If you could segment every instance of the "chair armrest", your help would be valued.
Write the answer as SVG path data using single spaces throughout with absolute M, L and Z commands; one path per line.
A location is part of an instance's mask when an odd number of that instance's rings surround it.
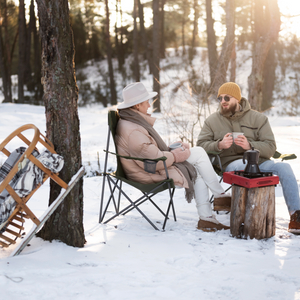
M 104 150 L 102 151 L 107 152 L 109 153 L 125 159 L 129 159 L 143 161 L 148 160 L 157 162 L 159 161 L 163 161 L 167 160 L 167 157 L 163 156 L 155 159 L 151 158 L 139 158 L 135 157 L 127 156 L 120 155 L 116 153 Z
M 220 156 L 220 152 L 216 152 L 212 151 L 211 152 L 207 152 L 209 158 L 216 173 L 221 176 L 224 171 L 223 168 Z
M 151 158 L 140 158 L 128 156 L 119 155 L 119 154 L 104 150 L 103 151 L 125 159 L 128 159 L 142 161 L 144 164 L 144 170 L 149 173 L 155 174 L 156 172 L 156 165 L 158 161 L 163 161 L 164 165 L 164 167 L 166 174 L 168 180 L 169 178 L 169 176 L 166 163 L 167 157 L 163 156 L 155 159 Z
M 274 159 L 281 159 L 282 161 L 285 160 L 295 159 L 298 157 L 294 154 L 282 154 L 279 152 L 277 150 L 273 156 Z

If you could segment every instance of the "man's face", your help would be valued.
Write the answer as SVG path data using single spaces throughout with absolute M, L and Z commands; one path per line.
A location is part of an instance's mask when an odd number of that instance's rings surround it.
M 225 94 L 221 94 L 218 98 L 218 99 L 222 99 L 221 101 L 219 100 L 222 114 L 226 114 L 230 112 L 233 114 L 235 113 L 238 107 L 238 105 L 239 101 L 235 98 L 229 95 Z M 228 99 L 229 96 L 229 101 L 225 101 L 226 97 Z

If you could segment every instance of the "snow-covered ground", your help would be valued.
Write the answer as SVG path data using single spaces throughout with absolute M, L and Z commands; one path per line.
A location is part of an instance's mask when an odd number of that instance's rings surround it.
M 175 201 L 178 222 L 169 219 L 165 232 L 156 231 L 136 212 L 117 218 L 106 225 L 98 224 L 102 177 L 89 177 L 95 170 L 103 171 L 105 146 L 107 135 L 107 109 L 99 105 L 79 109 L 83 162 L 87 170 L 87 175 L 84 179 L 84 224 L 86 243 L 84 248 L 74 248 L 57 241 L 51 243 L 35 237 L 18 257 L 9 257 L 15 246 L 0 250 L 0 290 L 2 299 L 117 299 L 172 299 L 176 300 L 187 299 L 273 299 L 300 299 L 300 276 L 299 272 L 300 254 L 300 237 L 287 232 L 289 217 L 279 184 L 276 188 L 276 235 L 268 240 L 242 240 L 231 237 L 229 230 L 212 233 L 203 232 L 196 229 L 198 220 L 195 205 L 186 203 L 183 188 L 175 191 Z M 0 142 L 15 129 L 24 124 L 33 123 L 44 133 L 45 127 L 44 108 L 26 105 L 0 104 L 1 117 L 0 122 Z M 270 114 L 269 118 L 277 140 L 278 150 L 285 153 L 296 153 L 300 158 L 300 117 L 279 117 Z M 47 182 L 29 202 L 32 209 L 39 217 L 47 207 L 49 187 Z M 161 217 L 152 206 L 145 204 L 142 208 L 155 221 L 162 221 Z M 299 183 L 300 177 L 300 162 L 299 158 L 290 162 Z M 158 118 L 155 127 L 160 133 L 164 130 L 164 121 L 160 114 L 155 114 Z M 167 194 L 161 193 L 157 198 L 160 205 L 166 205 Z M 229 225 L 229 215 L 218 215 L 218 219 Z M 131 195 L 138 195 L 137 191 L 125 186 Z M 25 232 L 29 231 L 33 224 L 25 222 Z

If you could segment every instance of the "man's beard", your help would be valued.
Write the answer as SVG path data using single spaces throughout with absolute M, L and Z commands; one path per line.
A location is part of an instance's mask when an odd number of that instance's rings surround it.
M 230 105 L 224 108 L 221 104 L 221 112 L 222 114 L 226 114 L 231 113 L 231 115 L 234 115 L 236 111 L 236 105 L 234 104 L 228 104 Z

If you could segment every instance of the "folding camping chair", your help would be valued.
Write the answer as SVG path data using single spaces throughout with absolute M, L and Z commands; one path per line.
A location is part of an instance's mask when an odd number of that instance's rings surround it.
M 215 171 L 220 178 L 219 182 L 221 183 L 223 179 L 223 174 L 225 171 L 225 170 L 222 165 L 220 156 L 218 155 L 221 153 L 217 152 L 209 152 L 207 153 L 209 157 L 213 167 Z M 281 159 L 281 161 L 294 159 L 298 157 L 294 154 L 282 154 L 279 152 L 277 150 L 273 156 L 274 159 Z M 223 211 L 230 211 L 230 209 L 219 208 L 218 206 L 214 206 L 214 210 L 218 212 L 222 210 Z M 213 203 L 214 199 L 213 200 L 214 196 L 212 195 L 210 199 L 210 202 Z M 225 190 L 225 192 L 226 192 L 231 189 L 232 185 Z
M 115 139 L 116 129 L 119 118 L 117 111 L 108 111 L 108 134 L 105 158 L 105 162 L 103 176 L 102 193 L 101 198 L 99 219 L 99 223 L 107 223 L 119 215 L 124 215 L 134 209 L 136 209 L 149 223 L 154 229 L 159 230 L 157 226 L 151 221 L 141 209 L 140 205 L 147 201 L 153 204 L 159 212 L 163 215 L 164 219 L 162 228 L 164 231 L 169 215 L 170 209 L 172 209 L 174 219 L 176 222 L 175 207 L 174 209 L 173 197 L 175 189 L 173 180 L 169 177 L 165 161 L 167 157 L 163 157 L 156 159 L 148 159 L 124 156 L 109 151 L 110 141 L 110 135 L 111 133 L 114 143 L 116 149 Z M 160 182 L 152 184 L 144 184 L 127 179 L 120 160 L 121 157 L 127 159 L 139 160 L 144 162 L 144 167 L 145 171 L 155 173 L 155 169 L 157 161 L 163 161 L 166 173 L 166 179 Z M 169 200 L 166 212 L 165 212 L 154 202 L 153 197 L 164 190 L 169 190 Z M 137 199 L 132 200 L 122 187 L 123 182 L 139 190 L 143 195 Z M 117 160 L 117 171 L 109 173 L 107 171 L 107 166 L 109 153 L 115 155 Z M 107 203 L 104 209 L 104 198 L 105 182 L 106 178 L 109 188 L 110 194 Z M 105 221 L 104 220 L 105 216 L 111 203 L 114 206 L 115 214 Z M 129 203 L 124 209 L 120 210 L 121 200 L 122 194 Z M 115 192 L 117 192 L 117 196 L 115 196 Z
M 18 255 L 25 247 L 38 230 L 39 230 L 64 199 L 77 182 L 83 175 L 84 171 L 83 166 L 76 174 L 68 184 L 44 166 L 32 153 L 36 150 L 40 150 L 36 147 L 42 147 L 47 149 L 49 153 L 56 154 L 53 144 L 44 136 L 40 132 L 36 126 L 31 124 L 27 124 L 22 126 L 9 135 L 0 145 L 0 151 L 8 157 L 12 154 L 8 149 L 7 146 L 15 143 L 18 137 L 27 147 L 25 151 L 15 163 L 0 185 L 0 194 L 5 190 L 7 191 L 16 203 L 15 207 L 7 219 L 0 226 L 0 245 L 4 248 L 16 243 L 16 240 L 22 236 L 23 240 L 14 251 L 12 255 Z M 24 159 L 27 159 L 44 172 L 42 180 L 42 183 L 38 184 L 29 194 L 23 197 L 20 197 L 11 186 L 12 179 L 19 174 L 19 169 Z M 52 204 L 48 207 L 43 216 L 39 219 L 27 205 L 27 203 L 33 195 L 48 178 L 50 178 L 60 185 L 64 190 Z M 20 234 L 24 229 L 23 225 L 26 219 L 29 219 L 33 222 L 33 226 L 30 232 L 25 235 Z M 31 142 L 23 133 L 23 132 L 29 129 L 33 130 L 33 137 Z

